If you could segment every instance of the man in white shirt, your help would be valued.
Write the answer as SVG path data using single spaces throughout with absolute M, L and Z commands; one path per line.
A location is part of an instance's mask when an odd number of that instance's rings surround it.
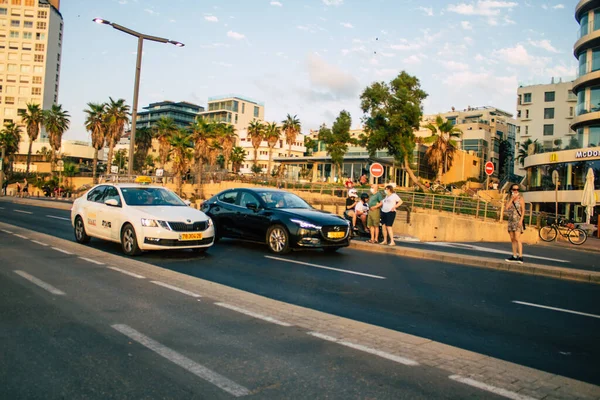
M 355 211 L 353 219 L 353 226 L 356 226 L 356 219 L 359 218 L 361 219 L 363 225 L 363 229 L 369 231 L 367 224 L 367 217 L 369 209 L 368 201 L 369 197 L 367 193 L 363 193 L 361 196 L 361 201 L 358 202 L 355 207 Z

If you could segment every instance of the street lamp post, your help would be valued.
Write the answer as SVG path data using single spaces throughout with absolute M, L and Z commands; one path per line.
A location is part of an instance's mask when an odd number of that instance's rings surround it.
M 132 119 L 130 141 L 129 149 L 128 172 L 129 176 L 133 175 L 133 166 L 135 146 L 136 124 L 139 92 L 141 67 L 143 47 L 143 41 L 146 40 L 163 43 L 167 43 L 172 44 L 178 47 L 182 47 L 185 45 L 180 42 L 163 38 L 140 33 L 115 23 L 99 18 L 94 18 L 93 21 L 100 24 L 104 24 L 112 26 L 115 29 L 121 31 L 138 38 L 138 45 L 135 77 L 133 101 Z

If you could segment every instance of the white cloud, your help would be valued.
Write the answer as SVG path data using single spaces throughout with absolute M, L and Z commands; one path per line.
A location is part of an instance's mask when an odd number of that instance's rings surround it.
M 124 5 L 128 3 L 127 0 L 120 0 L 118 3 L 122 5 Z
M 467 21 L 461 21 L 461 27 L 465 30 L 472 30 L 473 28 L 471 22 Z
M 169 19 L 169 22 L 172 23 L 178 22 L 174 19 Z
M 467 44 L 458 44 L 450 43 L 446 42 L 444 45 L 437 53 L 438 56 L 444 58 L 453 58 L 457 56 L 464 56 L 467 51 Z
M 471 3 L 469 4 L 465 3 L 453 4 L 448 6 L 448 11 L 463 15 L 494 16 L 500 15 L 502 9 L 511 9 L 517 6 L 519 4 L 515 2 L 489 0 L 480 0 L 475 3 Z
M 560 53 L 560 51 L 555 48 L 551 43 L 549 40 L 545 39 L 537 41 L 531 40 L 531 38 L 528 42 L 530 45 L 539 48 L 541 48 L 549 52 L 556 53 Z
M 151 15 L 157 15 L 155 16 L 159 15 L 159 13 L 152 9 L 148 8 L 144 9 L 145 12 Z
M 344 23 L 340 23 L 340 25 L 346 28 L 347 28 L 351 29 L 355 27 L 350 23 L 348 22 L 342 22 Z
M 445 69 L 451 70 L 454 71 L 464 71 L 469 70 L 469 65 L 465 63 L 453 61 L 442 61 L 441 63 Z
M 550 60 L 549 58 L 540 57 L 536 57 L 529 54 L 523 45 L 519 44 L 511 48 L 504 48 L 493 52 L 493 56 L 512 65 L 536 68 L 544 68 Z
M 281 7 L 284 5 L 281 2 L 277 1 L 271 1 L 270 4 L 272 6 Z
M 227 37 L 237 40 L 241 40 L 245 38 L 245 35 L 237 32 L 232 31 L 228 31 L 227 33 Z
M 448 75 L 443 79 L 443 83 L 459 93 L 464 89 L 467 88 L 471 91 L 475 89 L 492 92 L 503 95 L 513 95 L 518 86 L 518 81 L 516 76 L 498 76 L 497 74 L 486 71 L 479 72 L 462 71 Z
M 463 40 L 464 41 L 466 45 L 470 46 L 473 45 L 474 41 L 472 38 L 467 36 L 468 37 L 464 37 Z
M 433 8 L 431 7 L 425 7 L 421 6 L 417 9 L 423 11 L 426 16 L 434 16 Z
M 428 57 L 424 54 L 414 54 L 402 60 L 404 63 L 410 65 L 417 65 L 421 64 L 423 60 L 427 58 Z
M 552 7 L 554 9 L 563 9 L 566 7 L 562 4 L 558 4 Z
M 217 22 L 219 21 L 217 17 L 213 15 L 205 15 L 204 18 L 206 21 L 211 22 Z
M 399 70 L 397 69 L 388 68 L 386 69 L 379 69 L 375 70 L 375 75 L 377 75 L 379 77 L 394 77 L 398 74 Z
M 321 90 L 325 90 L 327 93 L 319 92 L 322 97 L 327 96 L 332 99 L 336 99 L 351 98 L 357 95 L 360 87 L 358 81 L 354 76 L 334 65 L 329 64 L 319 56 L 312 54 L 308 56 L 308 72 L 311 85 Z
M 214 62 L 212 63 L 218 66 L 229 68 L 233 66 L 232 64 L 224 62 Z
M 347 55 L 353 53 L 367 53 L 367 50 L 365 46 L 355 46 L 349 49 L 342 49 L 341 51 L 343 55 Z
M 577 71 L 577 65 L 568 66 L 562 65 L 558 65 L 553 67 L 545 69 L 545 75 L 553 77 L 567 77 L 567 78 L 575 76 Z
M 207 49 L 225 47 L 231 47 L 227 44 L 221 43 L 219 42 L 215 42 L 217 43 L 206 44 L 198 46 L 201 48 Z
M 410 41 L 403 39 L 400 40 L 400 43 L 396 44 L 390 46 L 391 49 L 403 51 L 410 50 L 412 51 L 421 49 L 429 45 L 441 37 L 443 33 L 439 32 L 435 34 L 430 34 L 428 30 L 426 30 L 423 37 L 414 39 Z
M 323 3 L 328 6 L 339 6 L 343 4 L 343 0 L 322 0 Z

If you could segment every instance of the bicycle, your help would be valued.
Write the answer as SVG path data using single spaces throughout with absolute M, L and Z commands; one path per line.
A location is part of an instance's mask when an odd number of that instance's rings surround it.
M 548 224 L 539 230 L 539 235 L 540 239 L 546 242 L 550 242 L 555 240 L 559 233 L 562 237 L 566 237 L 571 244 L 576 245 L 582 245 L 587 239 L 587 234 L 584 230 L 575 227 L 573 223 L 565 224 L 565 220 L 560 219 L 557 224 L 554 219 L 549 219 Z

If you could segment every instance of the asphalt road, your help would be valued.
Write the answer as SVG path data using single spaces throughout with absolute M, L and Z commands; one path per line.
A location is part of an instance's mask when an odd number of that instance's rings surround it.
M 263 246 L 224 240 L 203 256 L 196 256 L 188 251 L 156 252 L 144 254 L 140 259 L 154 265 L 290 303 L 423 337 L 534 368 L 600 385 L 600 346 L 597 339 L 600 328 L 600 319 L 568 312 L 573 311 L 600 316 L 600 286 L 408 258 L 345 249 L 338 254 L 328 255 L 318 252 L 299 252 L 274 260 Z M 67 218 L 70 212 L 5 203 L 0 211 L 0 221 L 71 240 L 73 236 L 70 222 L 58 218 Z M 118 254 L 120 245 L 93 240 L 90 245 L 101 250 Z M 558 308 L 565 311 L 552 310 L 515 303 L 516 301 Z M 375 275 L 384 279 L 352 274 L 341 270 Z M 313 264 L 297 264 L 289 261 Z
M 411 367 L 309 336 L 298 328 L 273 325 L 214 305 L 208 301 L 191 297 L 111 270 L 2 233 L 0 244 L 0 383 L 0 398 L 8 399 L 223 399 L 241 396 L 260 399 L 299 399 L 316 398 L 349 399 L 453 399 L 500 398 L 450 379 L 445 371 L 427 367 Z M 33 278 L 46 289 L 32 283 Z

